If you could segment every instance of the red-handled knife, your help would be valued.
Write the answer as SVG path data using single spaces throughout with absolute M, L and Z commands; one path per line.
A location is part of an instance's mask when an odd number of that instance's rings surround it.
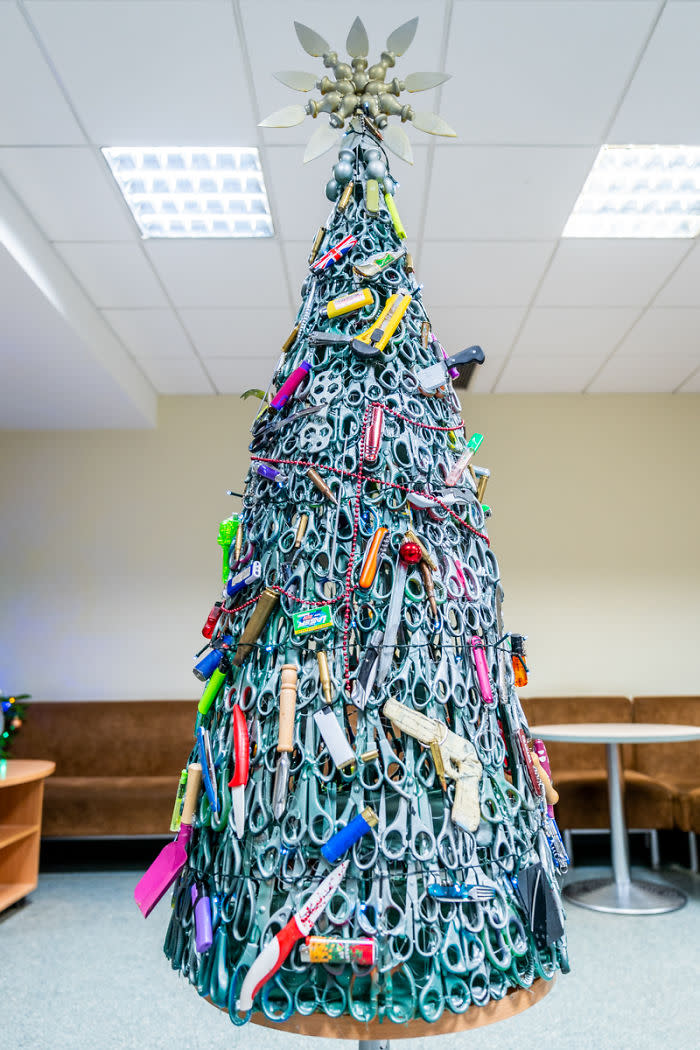
M 309 898 L 300 910 L 274 938 L 268 942 L 252 964 L 243 982 L 237 1004 L 238 1011 L 246 1012 L 252 1009 L 254 999 L 260 989 L 277 971 L 288 957 L 297 941 L 309 935 L 316 921 L 320 917 L 342 881 L 349 865 L 348 859 L 329 873 L 318 888 Z
M 249 770 L 249 736 L 245 716 L 237 703 L 233 709 L 233 741 L 235 766 L 233 775 L 228 785 L 231 789 L 232 805 L 236 834 L 239 839 L 243 837 L 245 829 L 245 788 L 248 780 Z

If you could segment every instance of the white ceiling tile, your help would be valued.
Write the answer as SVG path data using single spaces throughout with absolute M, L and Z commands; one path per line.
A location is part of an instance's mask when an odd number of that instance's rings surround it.
M 656 357 L 623 355 L 618 352 L 614 355 L 587 389 L 588 393 L 671 393 L 690 376 L 700 363 L 700 352 L 693 355 L 678 354 L 671 357 L 660 354 Z
M 700 309 L 680 308 L 652 308 L 643 315 L 620 346 L 617 352 L 620 356 L 633 356 L 642 357 L 646 360 L 658 356 L 666 360 L 672 357 L 697 354 L 700 361 Z
M 645 306 L 687 251 L 687 244 L 681 241 L 656 240 L 580 239 L 576 238 L 561 241 L 537 298 L 537 306 Z
M 418 277 L 425 285 L 424 297 L 428 311 L 436 305 L 461 306 L 521 306 L 529 302 L 551 256 L 553 245 L 545 242 L 532 243 L 520 242 L 425 242 L 421 257 L 416 259 Z
M 681 386 L 677 392 L 679 393 L 692 394 L 700 394 L 700 367 L 692 373 L 692 374 Z
M 639 311 L 632 308 L 555 308 L 538 307 L 530 312 L 514 349 L 514 355 L 526 357 L 558 356 L 562 358 L 591 355 L 598 362 L 613 350 L 637 318 Z
M 207 358 L 206 367 L 214 382 L 218 393 L 223 394 L 239 394 L 251 388 L 257 388 L 265 390 L 269 385 L 279 354 L 272 357 L 262 355 L 253 357 L 249 356 L 234 358 Z
M 700 3 L 670 3 L 664 9 L 614 123 L 609 140 L 616 143 L 639 143 L 692 144 L 698 142 L 698 112 L 700 108 L 700 66 L 698 62 L 698 42 L 700 38 Z
M 138 229 L 116 190 L 109 185 L 110 176 L 104 164 L 96 158 L 90 147 L 61 148 L 57 147 L 41 148 L 0 148 L 0 170 L 48 239 L 53 241 L 134 240 Z
M 290 309 L 238 309 L 180 310 L 181 319 L 193 340 L 199 355 L 203 358 L 230 358 L 234 361 L 257 354 L 277 360 L 281 351 L 281 347 L 293 327 L 294 316 Z
M 55 247 L 95 305 L 100 308 L 165 307 L 167 303 L 164 293 L 137 244 L 105 243 L 75 243 L 57 243 Z
M 286 242 L 283 246 L 283 254 L 287 270 L 290 276 L 291 291 L 293 303 L 297 308 L 301 300 L 301 287 L 309 273 L 308 258 L 312 243 L 308 241 L 294 241 Z
M 455 76 L 443 89 L 442 112 L 464 141 L 509 144 L 598 144 L 658 10 L 656 2 L 530 2 L 457 2 L 454 7 L 445 68 Z
M 139 365 L 160 395 L 182 395 L 211 394 L 216 392 L 197 358 L 193 354 L 191 357 L 151 358 L 140 360 Z
M 141 0 L 137 5 L 111 0 L 96 3 L 91 0 L 29 0 L 26 6 L 91 139 L 99 145 L 249 145 L 255 141 L 255 123 L 244 72 L 244 65 L 231 4 L 215 2 Z
M 31 32 L 15 4 L 3 3 L 0 7 L 0 40 L 2 44 L 2 57 L 0 63 L 0 97 L 5 100 L 0 110 L 0 143 L 10 145 L 82 144 L 84 137 L 64 97 Z
M 280 239 L 287 240 L 291 239 L 308 240 L 309 250 L 318 227 L 324 224 L 333 205 L 325 196 L 325 183 L 329 179 L 331 167 L 337 158 L 335 150 L 313 163 L 302 165 L 303 147 L 290 145 L 285 146 L 264 146 L 261 155 L 266 187 L 274 212 L 275 232 Z
M 433 239 L 551 240 L 559 236 L 587 177 L 597 152 L 595 147 L 485 147 L 456 146 L 436 150 L 429 192 L 426 220 L 426 237 Z
M 207 240 L 149 240 L 143 243 L 176 308 L 227 307 L 262 307 L 287 305 L 288 297 L 279 242 L 274 238 L 261 239 Z
M 578 393 L 582 391 L 593 376 L 604 359 L 604 352 L 597 354 L 587 354 L 582 356 L 570 355 L 565 358 L 544 355 L 523 357 L 512 356 L 506 365 L 502 375 L 495 387 L 495 392 L 507 394 L 520 393 L 526 394 L 537 393 Z
M 450 307 L 440 306 L 430 312 L 431 323 L 436 336 L 450 355 L 472 344 L 481 345 L 486 355 L 486 363 L 476 371 L 483 371 L 492 358 L 503 359 L 510 349 L 524 314 L 524 308 Z
M 0 417 L 3 429 L 42 430 L 66 430 L 116 428 L 140 428 L 149 425 L 144 413 L 130 395 L 130 387 L 123 382 L 125 375 L 109 371 L 109 347 L 97 345 L 79 335 L 61 309 L 51 303 L 35 282 L 4 246 L 0 245 L 0 384 Z
M 655 301 L 655 305 L 662 306 L 686 306 L 690 307 L 700 305 L 700 251 L 696 243 L 682 262 L 667 284 L 662 290 Z
M 181 324 L 173 311 L 169 309 L 132 309 L 130 310 L 104 310 L 103 315 L 127 349 L 138 359 L 161 357 L 193 357 L 193 349 Z
M 325 184 L 331 176 L 332 166 L 337 159 L 337 149 L 332 151 L 307 166 L 302 163 L 303 151 L 302 146 L 266 146 L 262 151 L 266 185 L 274 205 L 277 232 L 283 240 L 307 240 L 310 247 L 318 227 L 325 223 L 333 204 L 325 197 Z M 426 146 L 414 147 L 414 166 L 410 166 L 389 154 L 391 174 L 399 183 L 395 198 L 396 205 L 409 238 L 415 238 L 418 231 L 425 195 L 428 150 Z
M 307 55 L 298 41 L 293 24 L 294 19 L 311 27 L 323 36 L 343 61 L 347 60 L 345 41 L 354 17 L 359 14 L 367 28 L 370 45 L 368 60 L 370 64 L 378 61 L 388 35 L 398 26 L 414 16 L 420 17 L 414 42 L 387 77 L 388 82 L 396 75 L 400 80 L 408 73 L 419 70 L 439 70 L 445 6 L 444 0 L 416 0 L 408 10 L 403 0 L 384 0 L 380 5 L 374 0 L 357 0 L 350 6 L 325 0 L 297 0 L 292 8 L 286 0 L 242 0 L 241 5 L 245 36 L 253 61 L 253 76 L 261 119 L 273 112 L 291 104 L 305 105 L 309 98 L 321 100 L 318 90 L 307 93 L 291 91 L 273 77 L 275 71 L 295 69 L 314 73 L 318 79 L 331 72 L 323 67 L 322 60 Z M 306 142 L 319 124 L 308 116 L 300 126 L 282 129 L 262 129 L 264 140 L 270 144 Z M 436 90 L 417 94 L 405 94 L 401 97 L 419 111 L 435 110 Z M 411 138 L 425 141 L 424 136 L 407 123 L 403 125 Z M 329 116 L 322 114 L 316 119 L 327 121 Z

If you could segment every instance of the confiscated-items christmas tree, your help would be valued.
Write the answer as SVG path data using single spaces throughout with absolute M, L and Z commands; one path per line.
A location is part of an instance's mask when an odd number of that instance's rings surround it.
M 416 74 L 387 84 L 386 75 L 414 37 L 416 19 L 392 33 L 379 63 L 368 68 L 366 33 L 357 19 L 348 38 L 348 65 L 312 30 L 296 25 L 302 47 L 322 59 L 336 79 L 286 72 L 279 79 L 301 91 L 318 86 L 323 100 L 281 111 L 263 123 L 282 127 L 327 112 L 331 122 L 313 135 L 307 157 L 340 145 L 326 193 L 334 208 L 313 242 L 298 315 L 270 385 L 274 392 L 254 421 L 242 510 L 220 529 L 226 587 L 202 629 L 209 643 L 194 672 L 206 685 L 198 709 L 195 743 L 173 813 L 177 836 L 138 884 L 135 896 L 145 915 L 174 883 L 174 905 L 164 949 L 173 966 L 240 1025 L 256 1010 L 277 1021 L 318 1011 L 363 1021 L 437 1021 L 445 1010 L 460 1014 L 568 968 L 557 874 L 567 863 L 550 804 L 555 800 L 544 746 L 531 738 L 513 683 L 527 678 L 522 639 L 503 630 L 499 568 L 485 531 L 487 470 L 472 463 L 483 435 L 467 431 L 451 381 L 457 366 L 484 361 L 478 345 L 449 357 L 433 334 L 400 221 L 385 146 L 410 160 L 409 139 L 387 120 L 394 114 L 431 133 L 453 134 L 438 116 L 416 113 L 397 96 L 442 82 L 442 74 Z

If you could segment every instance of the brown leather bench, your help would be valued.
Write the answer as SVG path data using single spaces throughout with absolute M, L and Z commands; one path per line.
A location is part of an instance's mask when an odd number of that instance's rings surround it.
M 14 758 L 47 758 L 56 762 L 56 773 L 45 782 L 43 837 L 167 835 L 179 777 L 194 743 L 196 701 L 97 701 L 93 702 L 32 702 L 22 731 L 17 735 L 13 748 Z
M 57 773 L 46 781 L 43 834 L 48 837 L 167 835 L 179 775 L 194 745 L 196 700 L 188 701 L 158 701 L 32 702 L 24 727 L 15 740 L 12 757 L 53 759 Z M 675 826 L 691 833 L 691 865 L 697 866 L 694 833 L 700 831 L 700 743 L 622 747 L 627 828 L 654 831 Z M 604 745 L 550 742 L 547 746 L 560 799 L 556 817 L 563 832 L 609 828 L 606 759 Z M 700 697 L 650 697 L 631 699 L 616 697 L 523 698 L 522 703 L 529 723 L 661 721 L 700 724 Z

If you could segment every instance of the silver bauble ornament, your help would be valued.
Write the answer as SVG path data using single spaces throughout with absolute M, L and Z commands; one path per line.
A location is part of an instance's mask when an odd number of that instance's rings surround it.
M 342 185 L 346 184 L 352 178 L 353 172 L 353 165 L 345 160 L 337 162 L 333 169 L 333 173 L 335 180 Z
M 333 202 L 337 200 L 340 194 L 341 188 L 339 184 L 335 179 L 330 179 L 326 185 L 325 191 L 327 199 Z
M 394 179 L 389 175 L 385 175 L 383 181 L 383 186 L 384 192 L 388 194 L 393 197 L 395 193 L 396 187 L 396 183 Z
M 379 181 L 383 180 L 387 170 L 386 165 L 383 160 L 372 158 L 366 165 L 365 170 L 367 178 Z

